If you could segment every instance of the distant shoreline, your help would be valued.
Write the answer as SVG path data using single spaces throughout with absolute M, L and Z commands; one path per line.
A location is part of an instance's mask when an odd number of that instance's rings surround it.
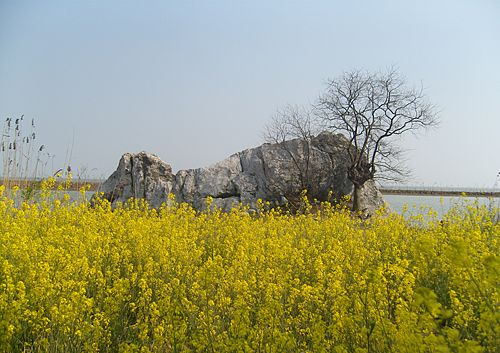
M 434 196 L 461 196 L 465 193 L 466 196 L 471 197 L 500 197 L 500 192 L 465 191 L 430 190 L 404 189 L 393 189 L 380 187 L 379 190 L 383 195 L 411 195 Z M 103 182 L 90 181 L 92 182 L 76 181 L 72 181 L 70 187 L 66 190 L 71 191 L 79 191 L 83 187 L 90 185 L 90 187 L 87 191 L 95 192 L 100 184 Z M 56 181 L 54 189 L 56 189 L 62 184 L 64 188 L 66 181 Z M 1 179 L 0 180 L 0 185 L 4 185 Z
M 379 188 L 379 191 L 384 195 L 411 195 L 434 196 L 461 196 L 464 194 L 469 197 L 500 197 L 500 192 L 492 192 L 470 191 L 456 191 L 434 190 L 418 190 L 396 189 L 389 189 Z
M 69 188 L 66 188 L 66 181 L 56 181 L 54 186 L 54 190 L 57 190 L 60 185 L 64 186 L 63 187 L 63 190 L 74 191 L 79 191 L 83 187 L 88 191 L 96 191 L 101 182 L 93 182 L 77 181 L 71 182 Z M 9 181 L 9 184 L 13 185 L 17 184 L 13 181 Z M 3 183 L 0 179 L 0 186 L 4 184 Z M 90 189 L 87 189 L 87 185 L 90 185 Z M 24 183 L 24 181 L 21 182 Z M 30 182 L 29 180 L 28 183 Z

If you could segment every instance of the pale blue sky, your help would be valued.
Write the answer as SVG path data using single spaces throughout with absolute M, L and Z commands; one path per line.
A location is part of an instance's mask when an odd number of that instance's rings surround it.
M 377 71 L 395 63 L 411 83 L 424 85 L 431 100 L 441 107 L 442 127 L 417 140 L 409 138 L 403 142 L 411 151 L 411 164 L 418 183 L 427 185 L 492 187 L 500 168 L 500 1 L 452 1 L 83 1 L 0 1 L 0 118 L 24 116 L 37 122 L 37 144 L 44 144 L 48 153 L 54 156 L 54 170 L 63 164 L 67 151 L 73 143 L 71 165 L 74 170 L 86 166 L 94 170 L 93 176 L 108 176 L 115 170 L 122 153 L 146 151 L 158 155 L 175 170 L 207 166 L 241 150 L 261 145 L 260 131 L 276 110 L 289 103 L 301 105 L 316 101 L 325 81 L 353 68 Z

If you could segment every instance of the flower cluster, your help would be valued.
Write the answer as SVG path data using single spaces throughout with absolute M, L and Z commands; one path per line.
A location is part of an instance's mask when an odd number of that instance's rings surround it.
M 272 210 L 252 213 L 242 206 L 229 213 L 218 212 L 207 200 L 207 212 L 197 212 L 184 204 L 152 210 L 142 201 L 136 200 L 113 209 L 105 199 L 91 204 L 53 198 L 51 192 L 41 192 L 36 202 L 17 204 L 5 196 L 0 203 L 0 351 L 133 352 L 495 352 L 500 346 L 500 228 L 493 220 L 494 212 L 472 203 L 461 205 L 438 221 L 433 213 L 407 218 L 397 215 L 380 215 L 368 221 L 356 220 L 347 211 L 325 204 L 317 214 L 285 215 Z

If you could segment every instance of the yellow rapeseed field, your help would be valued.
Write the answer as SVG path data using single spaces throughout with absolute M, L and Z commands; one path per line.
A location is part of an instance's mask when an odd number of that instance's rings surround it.
M 469 202 L 459 205 L 440 221 L 431 210 L 428 215 L 404 218 L 400 215 L 378 216 L 368 221 L 357 220 L 344 210 L 327 205 L 317 214 L 284 215 L 272 210 L 250 214 L 243 206 L 228 214 L 212 210 L 208 199 L 206 212 L 197 213 L 185 204 L 150 211 L 145 203 L 136 201 L 112 210 L 108 201 L 98 201 L 92 207 L 85 201 L 70 203 L 67 197 L 55 199 L 49 180 L 33 199 L 17 203 L 15 194 L 0 200 L 0 351 L 11 352 L 416 352 L 500 352 L 500 229 L 494 218 L 496 212 Z

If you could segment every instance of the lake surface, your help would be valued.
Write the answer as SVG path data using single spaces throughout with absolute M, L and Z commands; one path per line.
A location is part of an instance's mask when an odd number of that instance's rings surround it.
M 471 203 L 478 201 L 478 205 L 484 205 L 488 207 L 493 206 L 499 206 L 500 200 L 499 198 L 478 197 L 466 197 L 464 198 L 448 196 L 420 195 L 383 195 L 388 204 L 398 213 L 401 214 L 405 205 L 408 204 L 407 211 L 416 214 L 424 212 L 425 214 L 431 206 L 434 211 L 438 212 L 438 218 L 442 218 L 442 216 L 452 208 L 455 203 L 459 203 L 467 200 Z M 421 206 L 426 206 L 426 208 L 422 210 Z

